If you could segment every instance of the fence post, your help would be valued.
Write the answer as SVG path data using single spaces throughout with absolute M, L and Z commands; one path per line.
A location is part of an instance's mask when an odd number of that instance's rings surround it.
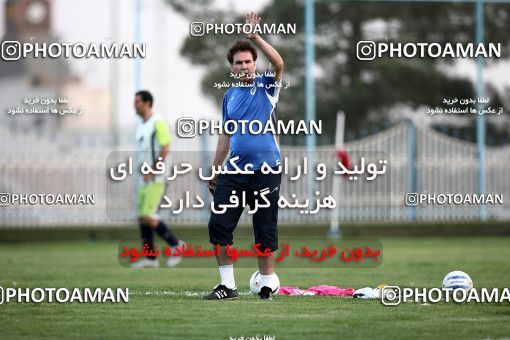
M 477 154 L 478 166 L 478 194 L 481 195 L 485 194 L 486 186 L 486 159 L 485 154 L 486 132 L 486 125 L 485 118 L 480 113 L 482 112 L 484 104 L 479 99 L 485 95 L 483 77 L 484 61 L 479 55 L 477 58 L 477 71 L 476 92 L 478 99 L 476 108 L 478 112 L 476 123 Z M 476 0 L 476 42 L 479 44 L 483 43 L 484 39 L 484 4 L 482 0 Z M 479 220 L 487 220 L 487 210 L 485 204 L 479 204 Z
M 408 164 L 409 162 L 408 171 L 408 183 L 409 193 L 417 193 L 417 186 L 416 165 L 417 153 L 416 132 L 416 128 L 413 123 L 410 119 L 406 119 L 405 121 L 408 128 Z M 417 205 L 409 206 L 410 217 L 412 221 L 417 221 Z

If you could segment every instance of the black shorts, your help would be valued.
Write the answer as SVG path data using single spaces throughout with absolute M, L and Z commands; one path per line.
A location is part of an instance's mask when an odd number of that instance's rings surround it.
M 270 203 L 270 206 L 266 208 L 259 208 L 253 215 L 253 227 L 255 239 L 255 243 L 260 243 L 259 249 L 263 251 L 268 248 L 274 251 L 278 249 L 278 235 L 277 231 L 278 211 L 278 203 L 281 180 L 281 174 L 263 174 L 259 170 L 252 174 L 222 174 L 218 175 L 216 187 L 214 194 L 214 204 L 215 210 L 220 209 L 219 204 L 229 204 L 234 189 L 241 203 L 242 191 L 246 192 L 246 202 L 253 210 L 256 197 L 260 205 L 266 202 L 258 195 L 254 195 L 255 190 L 259 192 L 264 189 L 268 188 L 270 192 L 265 196 Z M 214 245 L 220 244 L 224 246 L 233 244 L 233 232 L 237 226 L 239 219 L 244 209 L 241 205 L 238 207 L 227 208 L 225 212 L 221 214 L 212 211 L 208 227 L 209 231 L 210 242 Z

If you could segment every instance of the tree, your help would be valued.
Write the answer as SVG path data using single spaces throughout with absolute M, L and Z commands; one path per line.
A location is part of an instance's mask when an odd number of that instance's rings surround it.
M 475 26 L 475 3 L 356 2 L 332 1 L 315 1 L 316 43 L 316 94 L 317 119 L 323 120 L 324 133 L 328 136 L 326 142 L 331 143 L 334 139 L 336 112 L 340 110 L 345 111 L 347 130 L 358 130 L 369 124 L 379 124 L 386 121 L 388 110 L 400 104 L 405 104 L 414 109 L 425 106 L 441 106 L 443 98 L 471 98 L 475 96 L 474 85 L 468 77 L 454 77 L 445 72 L 456 61 L 448 58 L 391 58 L 385 57 L 371 61 L 358 60 L 356 54 L 356 43 L 362 40 L 375 40 L 368 30 L 372 26 L 377 26 L 376 33 L 393 42 L 406 42 L 467 43 L 474 42 Z M 264 23 L 295 23 L 298 31 L 296 35 L 266 37 L 280 52 L 284 58 L 286 67 L 284 76 L 290 83 L 290 87 L 281 93 L 278 108 L 279 118 L 285 120 L 305 118 L 304 67 L 304 2 L 296 0 L 277 0 L 268 4 L 261 13 Z M 212 87 L 214 83 L 228 79 L 229 69 L 225 58 L 228 47 L 237 39 L 244 38 L 225 35 L 210 35 L 206 38 L 189 36 L 185 39 L 181 53 L 194 64 L 205 66 L 208 71 L 201 84 L 203 92 L 214 99 L 220 107 L 223 93 Z M 242 22 L 244 17 L 230 11 L 212 10 L 212 0 L 167 0 L 172 7 L 190 20 L 225 23 Z M 510 18 L 510 4 L 485 4 L 485 42 L 500 42 L 504 47 L 508 45 L 510 36 L 506 33 Z M 488 87 L 487 94 L 491 99 L 491 106 L 502 106 L 500 96 L 494 88 Z M 493 130 L 508 135 L 508 131 L 502 131 L 497 129 Z M 497 61 L 487 60 L 489 64 Z M 427 114 L 421 111 L 415 114 Z M 438 119 L 438 125 L 444 123 Z M 475 120 L 470 115 L 467 119 Z

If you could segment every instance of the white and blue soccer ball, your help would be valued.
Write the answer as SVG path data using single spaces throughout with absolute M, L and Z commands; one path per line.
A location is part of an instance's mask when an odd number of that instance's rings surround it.
M 250 290 L 253 294 L 257 294 L 259 293 L 261 288 L 262 288 L 260 284 L 260 275 L 259 271 L 255 271 L 252 275 L 249 282 Z M 278 292 L 280 285 L 280 281 L 276 273 L 273 273 L 273 278 L 270 283 L 269 287 L 271 288 L 274 295 L 278 294 Z
M 448 273 L 443 280 L 443 288 L 449 288 L 453 290 L 462 289 L 468 291 L 473 288 L 473 284 L 472 280 L 469 275 L 464 272 L 460 271 L 453 271 Z

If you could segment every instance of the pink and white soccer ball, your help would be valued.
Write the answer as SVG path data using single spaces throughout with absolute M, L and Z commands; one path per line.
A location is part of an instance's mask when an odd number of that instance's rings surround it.
M 257 294 L 259 293 L 261 288 L 260 281 L 260 275 L 259 271 L 257 271 L 252 274 L 249 284 L 250 286 L 250 290 L 253 294 Z M 280 286 L 280 281 L 276 273 L 273 273 L 273 278 L 271 282 L 269 287 L 270 287 L 275 295 L 277 294 Z

